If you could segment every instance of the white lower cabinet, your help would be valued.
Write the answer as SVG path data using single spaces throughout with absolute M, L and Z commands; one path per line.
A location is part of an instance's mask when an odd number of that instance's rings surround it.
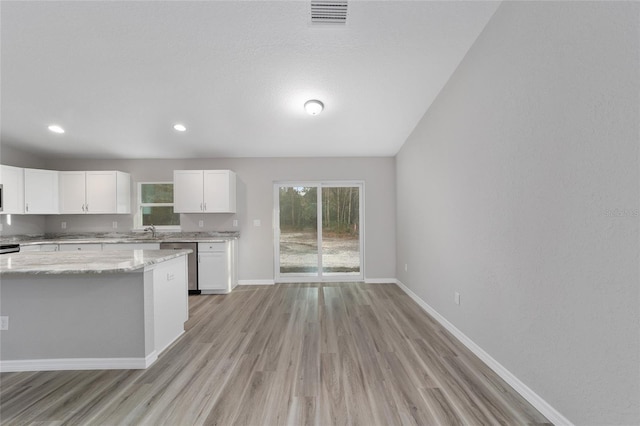
M 228 294 L 237 284 L 235 269 L 235 252 L 236 240 L 231 240 L 226 242 L 204 243 L 198 243 L 198 287 L 201 292 L 205 294 Z

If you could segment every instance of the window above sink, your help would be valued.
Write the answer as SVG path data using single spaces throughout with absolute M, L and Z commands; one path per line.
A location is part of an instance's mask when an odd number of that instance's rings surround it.
M 174 212 L 174 203 L 173 182 L 139 182 L 137 186 L 137 195 L 138 207 L 134 225 L 136 229 L 141 230 L 149 226 L 154 225 L 158 231 L 180 231 L 180 214 Z

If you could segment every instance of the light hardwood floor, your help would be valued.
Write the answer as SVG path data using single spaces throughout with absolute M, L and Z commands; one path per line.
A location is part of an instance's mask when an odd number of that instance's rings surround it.
M 190 315 L 185 334 L 159 357 L 157 362 L 147 370 L 68 371 L 29 373 L 3 373 L 0 377 L 0 421 L 2 425 L 63 424 L 234 425 L 393 425 L 408 424 L 425 425 L 546 424 L 547 420 L 427 314 L 394 284 L 372 285 L 349 283 L 326 284 L 281 284 L 273 286 L 238 287 L 230 295 L 190 296 Z

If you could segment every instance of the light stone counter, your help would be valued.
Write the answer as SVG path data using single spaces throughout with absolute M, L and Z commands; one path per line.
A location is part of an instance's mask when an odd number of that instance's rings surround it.
M 215 232 L 159 232 L 156 238 L 152 238 L 151 234 L 142 232 L 120 233 L 65 233 L 37 235 L 17 235 L 0 238 L 0 242 L 5 243 L 18 243 L 22 246 L 45 244 L 89 244 L 93 243 L 106 244 L 133 243 L 151 243 L 174 242 L 223 242 L 239 238 L 239 232 L 233 231 L 227 231 Z
M 124 250 L 126 251 L 74 252 L 25 252 L 0 255 L 0 275 L 4 276 L 12 274 L 95 274 L 129 272 L 145 268 L 192 252 L 192 250 Z

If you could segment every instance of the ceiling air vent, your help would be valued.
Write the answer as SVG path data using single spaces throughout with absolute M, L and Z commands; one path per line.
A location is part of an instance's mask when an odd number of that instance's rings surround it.
M 346 24 L 347 12 L 347 0 L 311 0 L 311 24 Z

